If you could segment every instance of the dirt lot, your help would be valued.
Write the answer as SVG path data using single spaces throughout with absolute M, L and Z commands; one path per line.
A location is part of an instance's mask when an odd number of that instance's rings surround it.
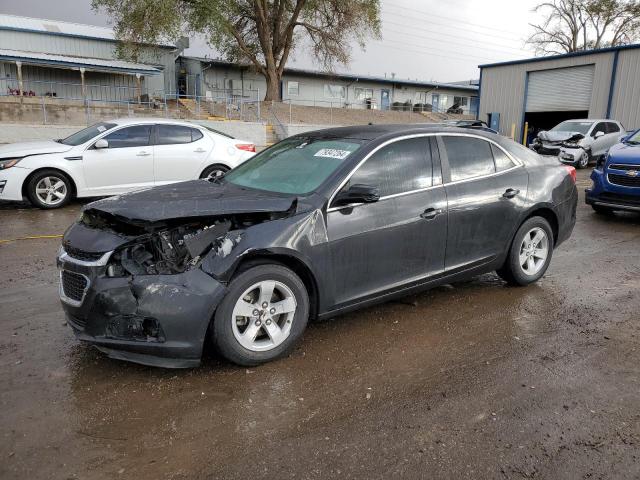
M 76 342 L 65 323 L 57 296 L 57 273 L 53 262 L 59 239 L 22 240 L 0 245 L 0 479 L 144 479 L 432 478 L 640 478 L 640 216 L 622 215 L 603 219 L 581 203 L 573 237 L 556 252 L 549 273 L 538 284 L 525 288 L 508 288 L 492 274 L 463 285 L 450 286 L 310 326 L 301 344 L 289 358 L 257 368 L 237 368 L 210 355 L 199 369 L 184 371 L 159 370 L 111 360 Z M 0 206 L 0 239 L 32 235 L 61 233 L 77 216 L 79 203 L 59 211 L 44 212 L 17 205 Z M 579 172 L 580 191 L 587 183 L 587 171 Z

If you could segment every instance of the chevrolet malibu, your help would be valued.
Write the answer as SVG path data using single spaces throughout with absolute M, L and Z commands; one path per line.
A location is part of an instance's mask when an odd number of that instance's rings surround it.
M 112 195 L 152 186 L 193 179 L 219 176 L 251 157 L 255 151 L 255 145 L 199 125 L 173 120 L 127 118 L 98 123 L 82 130 L 64 139 L 48 141 L 17 143 L 0 147 L 0 200 L 21 201 L 25 196 L 35 206 L 45 209 L 61 208 L 73 197 L 95 197 Z
M 328 129 L 289 138 L 260 153 L 222 177 L 162 186 L 86 204 L 80 219 L 66 231 L 57 260 L 60 273 L 60 295 L 68 322 L 78 339 L 88 342 L 113 358 L 166 367 L 192 367 L 199 363 L 207 337 L 225 358 L 240 365 L 256 365 L 285 355 L 299 340 L 309 320 L 333 316 L 439 285 L 494 271 L 511 285 L 528 285 L 544 276 L 555 248 L 570 236 L 576 220 L 577 193 L 574 168 L 543 157 L 501 136 L 480 131 L 443 127 L 377 125 Z

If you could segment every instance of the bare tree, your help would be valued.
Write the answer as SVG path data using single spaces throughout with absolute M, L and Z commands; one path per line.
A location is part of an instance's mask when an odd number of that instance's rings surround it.
M 537 6 L 532 12 L 544 14 L 544 20 L 540 23 L 531 25 L 534 31 L 526 42 L 536 47 L 536 53 L 543 55 L 557 54 L 622 45 L 632 43 L 640 38 L 640 1 L 634 0 L 552 0 Z
M 350 57 L 349 43 L 355 39 L 363 49 L 366 38 L 370 36 L 380 38 L 380 0 L 96 0 L 92 0 L 93 9 L 104 9 L 114 19 L 116 36 L 122 41 L 121 50 L 122 56 L 135 58 L 141 45 L 164 39 L 176 39 L 185 33 L 203 34 L 211 46 L 223 54 L 228 60 L 252 65 L 254 69 L 265 77 L 267 85 L 265 100 L 280 100 L 280 83 L 284 69 L 293 51 L 300 45 L 309 45 L 314 58 L 323 69 L 330 70 L 337 64 L 348 64 Z

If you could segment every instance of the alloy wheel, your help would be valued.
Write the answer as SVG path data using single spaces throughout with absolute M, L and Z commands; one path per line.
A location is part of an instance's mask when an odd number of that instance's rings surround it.
M 59 204 L 65 200 L 68 194 L 67 185 L 61 178 L 54 176 L 45 176 L 36 184 L 35 192 L 38 198 L 44 205 L 51 206 Z
M 525 274 L 531 276 L 536 275 L 544 266 L 549 253 L 549 240 L 546 232 L 541 227 L 535 227 L 525 234 L 520 247 L 519 260 L 520 267 Z
M 222 169 L 214 169 L 207 174 L 206 179 L 208 181 L 213 181 L 218 179 L 224 176 L 226 172 Z
M 281 282 L 272 280 L 265 280 L 256 283 L 247 289 L 237 300 L 232 313 L 232 328 L 234 336 L 241 346 L 251 351 L 267 351 L 277 347 L 285 341 L 290 333 L 297 306 L 297 302 L 291 289 Z
M 581 156 L 579 162 L 579 166 L 582 168 L 584 168 L 588 166 L 589 160 L 589 156 L 588 152 L 584 151 Z

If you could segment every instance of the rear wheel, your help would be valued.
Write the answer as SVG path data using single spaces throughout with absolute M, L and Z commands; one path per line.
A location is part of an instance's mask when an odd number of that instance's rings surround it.
M 204 169 L 200 176 L 200 179 L 205 179 L 211 181 L 224 176 L 229 170 L 229 168 L 223 165 L 217 164 L 216 165 L 212 165 Z
M 72 194 L 72 185 L 70 179 L 64 174 L 56 170 L 48 169 L 36 173 L 29 181 L 27 185 L 27 196 L 32 204 L 42 209 L 50 209 L 59 208 L 65 205 L 70 201 Z
M 236 276 L 231 282 L 227 294 L 218 307 L 214 318 L 212 332 L 214 345 L 225 358 L 239 365 L 250 366 L 267 362 L 285 355 L 301 336 L 307 324 L 309 313 L 309 298 L 304 284 L 294 272 L 284 266 L 276 264 L 264 264 L 250 268 Z
M 554 247 L 553 232 L 547 220 L 541 217 L 532 217 L 524 222 L 516 234 L 504 265 L 497 272 L 499 276 L 512 285 L 524 286 L 536 281 L 544 275 L 550 263 Z

